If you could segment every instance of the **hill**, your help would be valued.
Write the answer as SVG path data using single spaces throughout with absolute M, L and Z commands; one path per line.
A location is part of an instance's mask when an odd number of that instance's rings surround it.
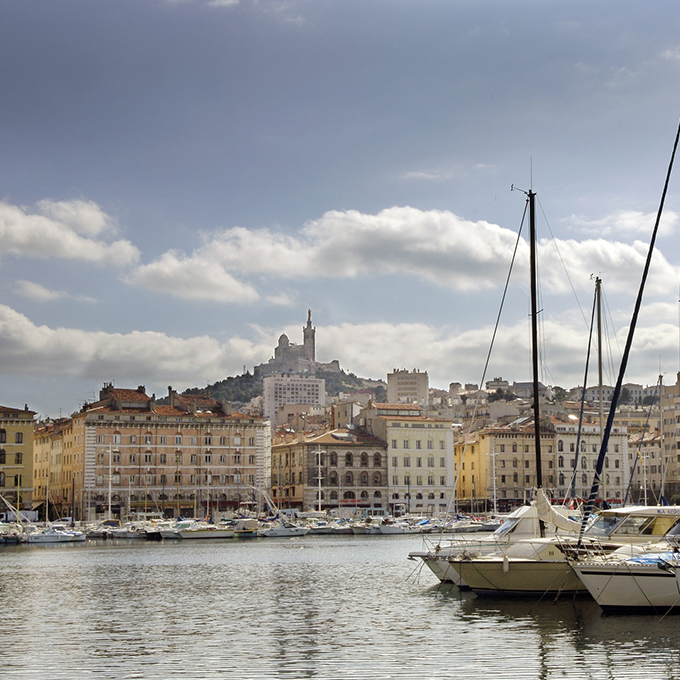
M 195 387 L 185 390 L 182 394 L 191 395 L 204 395 L 209 394 L 213 399 L 235 403 L 247 403 L 255 397 L 262 396 L 263 390 L 263 384 L 262 379 L 247 372 L 239 376 L 230 377 L 202 388 Z M 386 386 L 384 381 L 360 378 L 353 374 L 343 371 L 339 372 L 318 372 L 314 377 L 326 380 L 326 393 L 333 398 L 341 392 L 355 392 L 361 390 L 369 390 L 373 393 L 375 401 L 383 402 L 386 398 Z

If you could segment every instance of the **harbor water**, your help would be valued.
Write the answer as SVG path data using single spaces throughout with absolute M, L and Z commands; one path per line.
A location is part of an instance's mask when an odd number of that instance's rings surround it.
M 7 546 L 0 549 L 0 593 L 3 615 L 0 674 L 3 680 L 158 679 L 336 679 L 547 678 L 680 678 L 680 619 L 676 616 L 605 616 L 588 598 L 552 600 L 481 599 L 440 583 L 428 570 L 407 559 L 409 551 L 423 548 L 420 536 L 309 536 L 292 539 L 225 540 L 67 544 L 41 547 Z

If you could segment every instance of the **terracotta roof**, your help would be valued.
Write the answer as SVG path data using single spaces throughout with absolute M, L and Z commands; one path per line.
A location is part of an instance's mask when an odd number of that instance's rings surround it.
M 114 388 L 110 390 L 110 394 L 120 401 L 137 402 L 148 402 L 151 398 L 144 393 L 133 389 Z

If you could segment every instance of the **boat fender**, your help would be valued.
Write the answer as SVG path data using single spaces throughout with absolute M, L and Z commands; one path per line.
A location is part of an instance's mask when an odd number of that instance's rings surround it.
M 503 571 L 504 573 L 508 573 L 509 569 L 509 561 L 507 555 L 505 555 L 503 559 Z

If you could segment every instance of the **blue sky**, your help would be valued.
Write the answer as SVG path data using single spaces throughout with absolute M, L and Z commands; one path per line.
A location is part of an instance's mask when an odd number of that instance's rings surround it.
M 380 378 L 396 367 L 427 369 L 432 386 L 479 381 L 522 211 L 523 197 L 511 184 L 538 192 L 545 382 L 570 387 L 582 381 L 593 273 L 603 277 L 610 335 L 609 381 L 614 379 L 680 113 L 680 19 L 675 2 L 594 1 L 322 0 L 119 0 L 115 2 L 0 0 L 0 357 L 0 404 L 29 406 L 43 415 L 69 414 L 108 381 L 157 393 L 215 382 L 268 359 L 282 331 L 298 343 L 309 307 L 317 330 L 317 356 L 366 377 Z M 678 368 L 678 224 L 680 179 L 675 173 L 627 378 L 649 385 L 661 370 L 672 383 Z M 489 377 L 529 379 L 527 249 L 523 240 Z

